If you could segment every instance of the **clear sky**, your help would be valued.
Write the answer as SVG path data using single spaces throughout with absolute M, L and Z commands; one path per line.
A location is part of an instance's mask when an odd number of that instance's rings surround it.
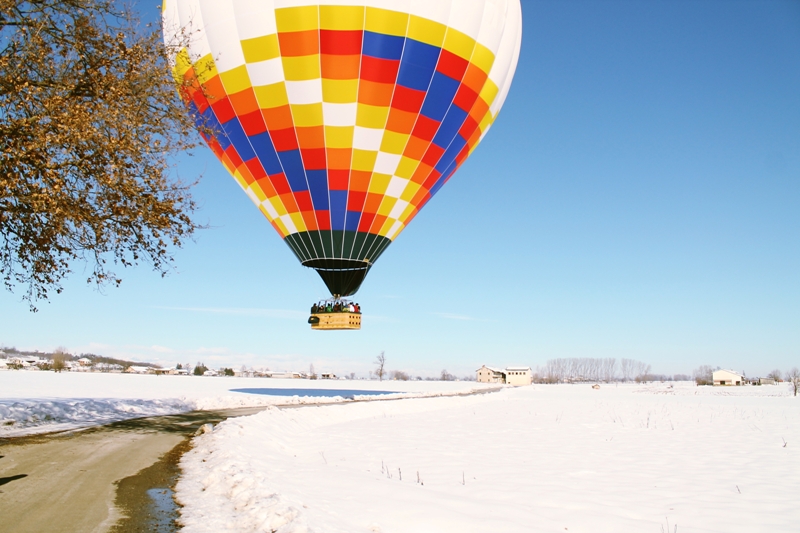
M 44 351 L 62 345 L 71 350 L 171 364 L 179 362 L 305 370 L 312 362 L 317 370 L 367 375 L 377 354 L 385 350 L 388 367 L 426 377 L 445 369 L 462 377 L 482 365 L 539 364 L 556 357 L 626 357 L 647 361 L 657 373 L 689 373 L 703 363 L 746 371 L 749 376 L 800 365 L 800 1 L 545 1 L 523 0 L 523 42 L 515 80 L 498 121 L 471 157 L 380 258 L 355 298 L 365 309 L 361 332 L 312 332 L 306 322 L 309 304 L 328 293 L 316 273 L 303 267 L 208 149 L 181 159 L 175 172 L 187 179 L 204 176 L 194 192 L 202 207 L 197 220 L 211 226 L 176 254 L 176 272 L 163 279 L 145 266 L 123 271 L 124 285 L 100 293 L 84 284 L 80 264 L 63 292 L 31 314 L 20 294 L 0 293 L 0 344 Z

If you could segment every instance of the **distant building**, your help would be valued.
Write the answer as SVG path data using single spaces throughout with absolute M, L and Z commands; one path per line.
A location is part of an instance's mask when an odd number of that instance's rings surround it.
M 506 383 L 505 371 L 484 365 L 476 371 L 477 374 L 476 381 L 480 383 Z
M 760 385 L 775 385 L 776 383 L 775 379 L 771 378 L 758 378 L 757 382 L 759 386 Z
M 506 383 L 511 385 L 518 386 L 528 385 L 532 384 L 532 371 L 530 367 L 507 367 L 505 371 L 506 379 Z
M 131 365 L 126 368 L 124 372 L 127 373 L 146 374 L 150 371 L 150 367 Z
M 712 378 L 714 386 L 740 386 L 746 384 L 747 380 L 742 374 L 731 370 L 718 370 L 713 372 Z
M 282 372 L 272 371 L 264 371 L 264 377 L 276 378 L 281 379 L 299 379 L 307 377 L 304 373 L 287 371 Z
M 516 386 L 529 385 L 532 383 L 532 372 L 530 367 L 508 367 L 505 369 L 500 369 L 484 365 L 476 371 L 476 381 L 480 383 L 499 383 L 508 384 Z
M 320 375 L 320 379 L 337 379 L 337 377 L 335 374 L 331 373 L 321 373 Z

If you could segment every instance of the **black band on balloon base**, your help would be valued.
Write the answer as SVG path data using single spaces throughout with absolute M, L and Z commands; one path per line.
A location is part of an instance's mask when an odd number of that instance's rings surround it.
M 372 265 L 391 242 L 388 238 L 364 232 L 333 230 L 321 230 L 295 233 L 289 235 L 284 239 L 303 265 L 315 269 L 319 273 L 332 295 L 345 296 L 354 294 L 359 288 Z

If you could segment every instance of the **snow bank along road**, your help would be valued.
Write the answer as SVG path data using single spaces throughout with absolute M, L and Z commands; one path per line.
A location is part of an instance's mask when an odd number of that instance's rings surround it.
M 195 439 L 195 447 L 182 458 L 183 475 L 177 487 L 185 533 L 220 532 L 334 533 L 517 532 L 646 532 L 677 531 L 681 533 L 796 532 L 800 523 L 800 399 L 791 397 L 786 387 L 719 388 L 656 384 L 618 386 L 558 385 L 525 387 L 487 395 L 331 405 L 294 409 L 268 409 L 256 415 L 223 421 L 212 432 Z
M 400 398 L 412 395 L 455 394 L 482 388 L 473 383 L 441 383 L 311 382 L 303 380 L 283 380 L 120 375 L 108 374 L 56 374 L 48 372 L 0 372 L 0 524 L 0 533 L 106 532 L 121 517 L 114 505 L 115 482 L 132 475 L 151 465 L 193 433 L 199 425 L 257 411 L 265 405 L 299 405 L 316 402 L 343 402 L 345 397 L 368 398 L 372 388 L 382 388 L 381 398 Z M 36 432 L 71 429 L 92 426 L 82 431 L 30 436 Z M 148 414 L 180 413 L 193 408 L 202 408 L 206 411 L 137 419 Z M 236 389 L 255 391 L 261 394 L 249 394 Z

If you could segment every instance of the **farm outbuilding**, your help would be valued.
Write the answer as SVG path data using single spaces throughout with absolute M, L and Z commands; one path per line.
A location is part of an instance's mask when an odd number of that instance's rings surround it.
M 512 385 L 517 386 L 528 385 L 532 384 L 532 372 L 530 367 L 509 367 L 505 369 L 506 379 L 506 383 Z
M 740 373 L 730 370 L 718 370 L 713 372 L 713 385 L 718 386 L 740 386 L 746 384 L 747 382 L 746 378 Z

